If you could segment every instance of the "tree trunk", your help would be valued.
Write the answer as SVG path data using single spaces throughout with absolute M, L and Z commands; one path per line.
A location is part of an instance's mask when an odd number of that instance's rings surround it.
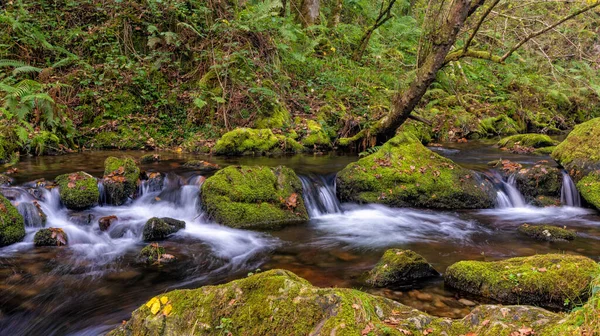
M 334 6 L 332 10 L 332 16 L 328 24 L 329 27 L 332 28 L 336 27 L 340 22 L 341 20 L 341 13 L 343 9 L 343 0 L 335 0 Z
M 302 0 L 300 7 L 300 11 L 298 17 L 299 22 L 305 27 L 310 26 L 314 24 L 318 21 L 320 12 L 320 0 Z
M 285 17 L 286 16 L 287 4 L 287 0 L 282 0 L 282 7 L 280 11 L 280 15 L 281 17 Z
M 378 122 L 371 134 L 377 136 L 378 142 L 386 141 L 394 136 L 397 130 L 409 117 L 431 84 L 435 81 L 437 72 L 444 66 L 446 57 L 454 43 L 466 20 L 485 0 L 476 0 L 472 2 L 467 0 L 455 0 L 446 11 L 438 16 L 443 18 L 436 23 L 434 28 L 427 32 L 424 38 L 430 45 L 427 49 L 427 54 L 420 60 L 415 79 L 407 89 L 395 95 L 392 102 L 392 108 L 388 115 Z M 433 6 L 439 5 L 444 0 L 435 0 Z

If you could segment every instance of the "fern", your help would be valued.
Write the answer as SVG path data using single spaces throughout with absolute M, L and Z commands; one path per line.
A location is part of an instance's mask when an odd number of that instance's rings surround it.
M 368 148 L 366 151 L 359 153 L 359 157 L 365 157 L 369 155 L 373 154 L 377 152 L 381 149 L 382 146 L 373 146 L 375 147 Z

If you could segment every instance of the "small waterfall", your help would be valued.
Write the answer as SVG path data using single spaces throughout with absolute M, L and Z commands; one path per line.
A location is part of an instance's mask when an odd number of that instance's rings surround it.
M 39 209 L 32 203 L 22 202 L 17 205 L 17 209 L 19 213 L 23 216 L 24 222 L 26 227 L 31 228 L 40 228 L 44 226 L 44 219 L 41 214 Z
M 561 190 L 561 203 L 564 205 L 576 207 L 581 207 L 581 198 L 579 193 L 574 182 L 571 178 L 567 172 L 563 171 L 563 184 Z
M 341 212 L 341 207 L 336 195 L 335 175 L 328 176 L 312 175 L 308 175 L 306 176 L 300 176 L 303 188 L 304 199 L 307 210 L 311 218 L 317 217 L 326 214 L 337 213 Z
M 511 175 L 507 181 L 502 180 L 502 189 L 497 192 L 496 207 L 499 208 L 522 208 L 528 206 L 523 196 L 520 192 L 516 187 L 516 180 L 515 175 Z
M 107 198 L 106 193 L 102 180 L 98 180 L 99 198 L 99 205 L 102 206 L 106 204 L 107 204 Z

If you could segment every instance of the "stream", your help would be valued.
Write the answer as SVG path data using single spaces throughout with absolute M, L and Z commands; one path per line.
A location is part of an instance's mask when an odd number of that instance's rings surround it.
M 153 296 L 170 290 L 222 283 L 246 276 L 250 272 L 278 268 L 288 269 L 320 287 L 351 287 L 387 297 L 437 316 L 462 318 L 473 308 L 464 298 L 477 304 L 490 302 L 444 288 L 442 278 L 436 278 L 400 288 L 382 289 L 369 288 L 362 281 L 363 274 L 373 267 L 386 249 L 395 247 L 410 249 L 422 255 L 441 273 L 456 260 L 490 260 L 552 252 L 581 254 L 597 260 L 600 253 L 600 216 L 596 211 L 581 207 L 581 200 L 568 174 L 563 175 L 562 206 L 543 208 L 529 206 L 515 187 L 513 179 L 502 180 L 497 186 L 497 203 L 495 209 L 450 211 L 398 208 L 375 205 L 340 204 L 335 195 L 335 174 L 357 157 L 336 154 L 277 157 L 210 158 L 182 153 L 161 153 L 161 162 L 140 165 L 142 170 L 166 173 L 164 188 L 155 191 L 145 183 L 140 184 L 139 197 L 123 206 L 97 206 L 89 210 L 77 212 L 65 209 L 60 202 L 57 189 L 49 190 L 39 188 L 31 195 L 37 179 L 51 180 L 58 175 L 82 170 L 101 178 L 105 157 L 129 155 L 137 159 L 148 152 L 134 151 L 123 152 L 97 151 L 51 157 L 24 158 L 18 165 L 13 186 L 0 189 L 25 214 L 27 235 L 23 242 L 0 248 L 0 335 L 97 335 L 105 333 L 128 318 L 131 312 Z M 276 166 L 284 165 L 294 169 L 301 179 L 310 221 L 275 231 L 253 231 L 232 229 L 207 221 L 200 208 L 199 189 L 205 176 L 182 166 L 189 159 L 205 159 L 223 166 L 234 164 Z M 554 161 L 546 156 L 508 154 L 481 141 L 465 144 L 452 144 L 432 149 L 468 168 L 491 175 L 487 162 L 503 158 L 529 166 L 540 160 Z M 160 244 L 177 258 L 176 262 L 159 266 L 136 263 L 137 253 L 146 245 L 141 238 L 143 225 L 150 217 L 172 217 L 186 222 L 187 227 Z M 521 235 L 515 230 L 523 223 L 547 223 L 576 229 L 579 237 L 573 242 L 555 243 L 537 242 Z M 33 236 L 42 225 L 29 204 L 37 198 L 47 217 L 46 227 L 61 227 L 69 237 L 69 247 L 33 247 Z M 106 233 L 99 230 L 98 217 L 117 215 L 118 220 Z

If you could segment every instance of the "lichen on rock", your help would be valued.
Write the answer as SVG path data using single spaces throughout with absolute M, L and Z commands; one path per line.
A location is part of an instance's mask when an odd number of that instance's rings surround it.
M 100 196 L 97 181 L 93 176 L 84 172 L 78 172 L 70 174 L 65 174 L 58 176 L 55 180 L 59 187 L 59 192 L 61 200 L 68 209 L 75 210 L 84 210 L 92 207 L 97 204 Z
M 418 279 L 433 277 L 440 275 L 422 256 L 410 250 L 394 249 L 388 249 L 384 254 L 378 263 L 369 273 L 366 282 L 370 285 L 376 287 L 382 287 L 406 284 Z
M 486 262 L 478 261 L 462 261 L 454 264 L 447 269 L 444 276 L 446 284 L 451 287 L 469 293 L 493 299 L 505 304 L 529 304 L 557 309 L 564 309 L 585 302 L 589 295 L 590 284 L 593 278 L 599 274 L 599 268 L 596 262 L 586 257 L 574 255 L 549 254 L 515 258 L 499 261 Z
M 21 241 L 25 236 L 25 226 L 23 218 L 16 208 L 11 203 L 7 198 L 0 194 L 0 247 L 12 244 Z
M 455 209 L 491 208 L 494 204 L 495 196 L 493 185 L 488 181 L 479 177 L 476 173 L 463 168 L 452 161 L 433 152 L 421 144 L 419 140 L 410 133 L 400 133 L 394 138 L 385 143 L 377 152 L 345 167 L 337 176 L 337 192 L 341 200 L 362 203 L 378 203 L 400 207 L 413 207 Z
M 201 192 L 203 208 L 210 217 L 221 224 L 237 228 L 273 228 L 292 223 L 302 222 L 309 219 L 302 195 L 302 185 L 300 180 L 293 170 L 282 166 L 273 168 L 256 166 L 230 166 L 219 171 L 213 176 L 207 179 L 202 186 Z

